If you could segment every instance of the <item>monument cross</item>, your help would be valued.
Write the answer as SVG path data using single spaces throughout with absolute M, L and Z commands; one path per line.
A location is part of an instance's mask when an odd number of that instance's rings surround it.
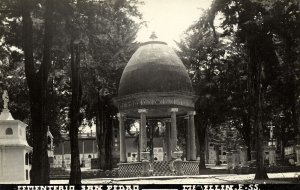
M 270 139 L 273 139 L 274 131 L 275 126 L 271 125 L 273 126 L 268 126 L 269 129 L 270 127 Z

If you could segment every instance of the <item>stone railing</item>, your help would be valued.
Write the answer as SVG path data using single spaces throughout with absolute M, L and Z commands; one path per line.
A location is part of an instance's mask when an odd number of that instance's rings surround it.
M 124 163 L 120 163 L 118 164 L 119 168 L 119 177 L 132 177 L 145 176 L 149 176 L 150 174 L 150 163 L 147 161 L 142 161 L 142 162 Z
M 152 167 L 151 166 L 150 162 L 145 160 L 141 162 L 125 163 L 120 163 L 118 164 L 119 168 L 118 169 L 119 175 L 117 176 L 122 177 L 132 177 L 147 176 L 151 176 L 154 168 Z M 179 159 L 175 159 L 177 160 L 174 160 L 169 163 L 169 167 L 172 174 L 173 175 L 198 175 L 199 173 L 199 162 L 197 161 L 183 161 Z
M 183 175 L 198 175 L 199 173 L 199 161 L 183 161 L 182 164 L 182 169 Z

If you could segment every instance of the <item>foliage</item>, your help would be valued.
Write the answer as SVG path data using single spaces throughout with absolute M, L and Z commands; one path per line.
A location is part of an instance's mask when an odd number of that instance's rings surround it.
M 294 137 L 293 132 L 298 131 L 299 125 L 298 117 L 299 103 L 299 79 L 299 1 L 261 1 L 247 0 L 243 1 L 215 0 L 209 10 L 203 14 L 199 21 L 188 29 L 184 40 L 178 43 L 180 56 L 188 69 L 194 86 L 195 91 L 199 98 L 196 104 L 196 109 L 199 122 L 197 126 L 204 133 L 205 126 L 210 126 L 211 134 L 221 134 L 215 132 L 222 123 L 235 127 L 242 136 L 245 144 L 251 149 L 255 146 L 254 141 L 260 138 L 259 143 L 263 143 L 264 138 L 267 142 L 269 134 L 267 126 L 272 124 L 277 126 L 277 133 L 280 138 L 281 142 L 285 142 Z M 213 25 L 217 15 L 222 18 L 220 27 Z M 284 154 L 284 143 L 280 150 Z M 250 137 L 253 132 L 257 135 Z M 217 136 L 212 138 L 221 138 Z

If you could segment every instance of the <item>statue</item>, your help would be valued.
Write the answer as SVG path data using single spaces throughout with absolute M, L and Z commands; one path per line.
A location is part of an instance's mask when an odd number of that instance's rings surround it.
M 4 104 L 3 108 L 6 109 L 8 109 L 9 96 L 8 95 L 7 90 L 4 90 L 2 97 Z

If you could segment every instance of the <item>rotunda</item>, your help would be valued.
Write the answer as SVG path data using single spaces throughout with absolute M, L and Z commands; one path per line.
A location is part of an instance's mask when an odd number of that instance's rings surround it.
M 169 141 L 167 151 L 168 161 L 175 157 L 174 153 L 177 146 L 177 132 L 176 117 L 181 116 L 187 116 L 188 124 L 187 160 L 196 160 L 195 134 L 194 117 L 195 113 L 194 109 L 194 105 L 197 98 L 194 94 L 190 78 L 186 69 L 182 62 L 173 49 L 168 46 L 165 42 L 157 41 L 150 41 L 140 45 L 127 64 L 124 70 L 119 84 L 118 97 L 114 99 L 115 103 L 118 108 L 119 112 L 120 152 L 120 163 L 126 163 L 126 149 L 125 140 L 124 117 L 140 119 L 140 130 L 139 147 L 141 153 L 146 145 L 146 119 L 169 119 L 171 125 L 167 125 L 166 133 L 169 134 Z

